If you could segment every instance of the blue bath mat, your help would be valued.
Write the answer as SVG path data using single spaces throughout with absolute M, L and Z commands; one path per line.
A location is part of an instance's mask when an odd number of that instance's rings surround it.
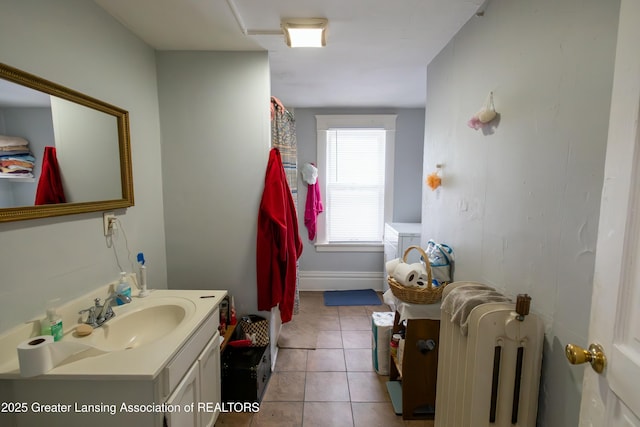
M 366 289 L 362 290 L 332 291 L 324 291 L 324 306 L 341 306 L 382 305 L 380 298 L 374 290 L 370 289 Z

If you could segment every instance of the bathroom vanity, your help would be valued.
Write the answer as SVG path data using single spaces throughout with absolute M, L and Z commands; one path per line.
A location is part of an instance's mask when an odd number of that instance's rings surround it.
M 18 343 L 35 334 L 32 325 L 23 325 L 0 337 L 0 404 L 0 426 L 111 426 L 161 427 L 165 426 L 194 427 L 212 427 L 220 411 L 221 392 L 220 385 L 220 362 L 219 305 L 227 291 L 185 290 L 155 290 L 146 298 L 133 298 L 131 303 L 114 308 L 115 317 L 83 338 L 73 332 L 78 311 L 93 300 L 85 297 L 74 302 L 64 311 L 65 335 L 61 342 L 80 342 L 91 348 L 71 356 L 44 374 L 29 378 L 21 377 L 16 351 Z

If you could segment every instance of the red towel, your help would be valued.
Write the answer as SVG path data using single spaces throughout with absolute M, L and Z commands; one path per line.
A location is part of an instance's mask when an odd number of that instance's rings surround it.
M 56 148 L 51 146 L 47 146 L 44 151 L 42 167 L 41 173 L 36 192 L 35 204 L 38 205 L 64 203 L 66 202 L 56 155 Z
M 302 242 L 299 236 L 297 214 L 278 149 L 272 148 L 270 154 L 265 179 L 264 189 L 258 214 L 257 247 L 257 302 L 258 310 L 265 311 L 270 311 L 274 306 L 279 305 L 282 324 L 292 320 L 297 278 L 297 261 L 302 252 Z

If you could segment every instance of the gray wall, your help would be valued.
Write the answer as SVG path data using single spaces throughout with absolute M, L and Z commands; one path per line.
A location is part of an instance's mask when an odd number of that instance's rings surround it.
M 395 145 L 394 186 L 394 199 L 393 222 L 420 222 L 421 206 L 422 157 L 424 136 L 424 109 L 347 109 L 325 108 L 321 109 L 295 108 L 294 112 L 296 123 L 298 162 L 299 167 L 308 162 L 316 162 L 317 152 L 316 114 L 397 114 Z M 316 252 L 313 243 L 309 242 L 303 216 L 307 191 L 307 187 L 299 177 L 298 185 L 298 217 L 304 248 L 300 261 L 300 271 L 341 271 L 382 272 L 383 256 L 381 252 L 358 253 L 352 252 Z
M 269 103 L 270 85 L 268 57 L 266 52 L 158 52 L 157 57 L 162 136 L 165 225 L 167 240 L 167 269 L 171 288 L 194 289 L 227 289 L 234 296 L 238 315 L 257 311 L 256 272 L 256 240 L 258 208 L 262 193 L 270 143 Z
M 564 345 L 571 342 L 586 347 L 600 199 L 603 181 L 604 156 L 607 136 L 619 2 L 564 0 L 492 0 L 484 16 L 471 19 L 428 67 L 424 175 L 434 170 L 436 163 L 443 163 L 443 186 L 435 192 L 423 189 L 423 233 L 451 244 L 456 252 L 456 280 L 477 280 L 496 286 L 510 294 L 529 293 L 533 299 L 533 309 L 544 318 L 546 331 L 538 425 L 548 427 L 577 426 L 584 366 L 570 367 L 564 356 Z M 495 105 L 502 118 L 492 135 L 466 127 L 466 122 L 481 106 L 490 91 L 495 93 Z
M 148 263 L 149 287 L 162 288 L 167 286 L 163 219 L 159 116 L 154 51 L 124 28 L 94 3 L 82 0 L 25 0 L 0 2 L 0 57 L 3 62 L 130 111 L 133 170 L 136 202 L 134 207 L 116 212 L 126 229 L 129 245 L 132 251 L 144 250 Z M 44 315 L 45 301 L 56 297 L 73 298 L 118 278 L 118 271 L 113 252 L 106 245 L 102 229 L 102 213 L 93 213 L 61 217 L 0 224 L 0 272 L 0 332 L 18 323 Z M 120 259 L 126 259 L 127 255 L 122 236 L 117 244 Z

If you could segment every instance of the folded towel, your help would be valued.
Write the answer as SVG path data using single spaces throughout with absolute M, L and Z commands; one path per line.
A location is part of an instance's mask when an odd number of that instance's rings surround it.
M 9 160 L 5 160 L 2 158 L 0 158 L 0 167 L 4 167 L 19 166 L 21 167 L 33 169 L 34 165 L 34 162 L 19 160 L 15 159 Z
M 7 154 L 0 152 L 0 161 L 7 161 L 12 160 L 27 161 L 33 163 L 35 163 L 35 159 L 29 151 L 25 152 L 27 153 L 19 154 Z
M 0 153 L 3 155 L 13 155 L 18 154 L 29 153 L 29 149 L 28 145 L 17 145 L 15 146 L 0 146 Z
M 21 146 L 26 146 L 28 145 L 28 141 L 26 139 L 19 137 L 0 135 L 0 147 Z
M 488 286 L 480 284 L 470 284 L 456 287 L 449 292 L 442 301 L 441 310 L 451 316 L 451 322 L 457 323 L 460 327 L 462 335 L 466 336 L 468 332 L 468 319 L 471 312 L 474 308 L 482 304 L 493 302 L 510 302 L 510 299 Z
M 33 168 L 32 166 L 24 167 L 26 166 L 16 165 L 10 165 L 8 166 L 0 166 L 0 170 L 5 173 L 8 173 L 16 171 L 21 172 L 19 171 L 24 171 L 31 172 Z

